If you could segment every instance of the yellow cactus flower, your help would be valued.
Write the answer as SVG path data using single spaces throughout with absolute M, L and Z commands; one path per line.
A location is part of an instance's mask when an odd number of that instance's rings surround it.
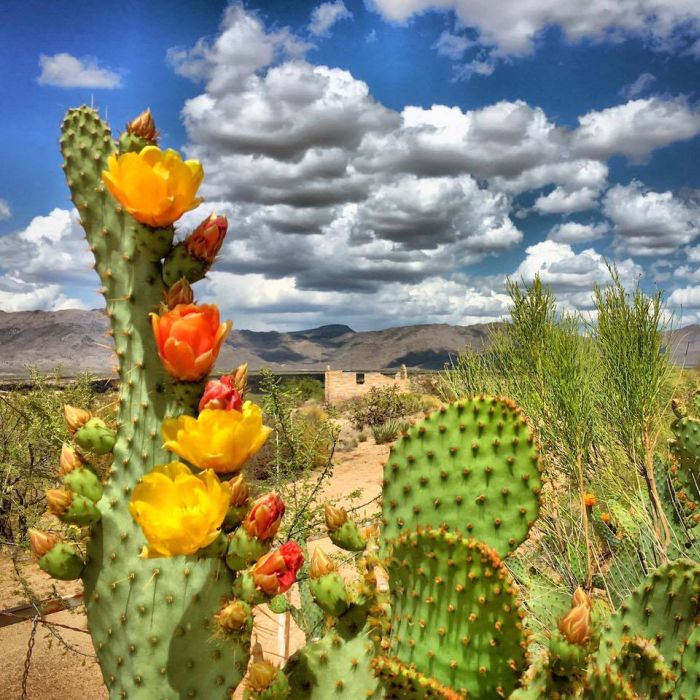
M 176 418 L 168 418 L 163 422 L 162 429 L 165 449 L 175 453 L 200 469 L 212 469 L 219 473 L 237 472 L 249 458 L 258 452 L 269 436 L 271 429 L 263 425 L 261 408 L 249 401 L 245 401 L 241 410 L 203 409 L 197 418 L 183 415 Z
M 148 544 L 141 554 L 146 557 L 164 557 L 180 555 L 191 555 L 212 543 L 218 535 L 229 505 L 230 493 L 228 483 L 221 483 L 211 469 L 196 475 L 185 465 L 180 462 L 174 461 L 168 464 L 157 466 L 142 478 L 134 488 L 129 506 L 130 512 L 143 531 Z
M 153 227 L 166 227 L 181 217 L 185 212 L 194 208 L 202 201 L 196 194 L 203 177 L 202 165 L 196 160 L 183 161 L 179 153 L 171 149 L 163 151 L 158 147 L 148 145 L 138 153 L 130 152 L 109 157 L 107 170 L 102 172 L 102 179 L 111 193 L 130 214 L 140 223 Z

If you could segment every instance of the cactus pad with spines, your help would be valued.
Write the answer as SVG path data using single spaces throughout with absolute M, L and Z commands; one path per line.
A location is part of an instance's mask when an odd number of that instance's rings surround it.
M 344 697 L 350 700 L 378 700 L 385 697 L 383 688 L 369 666 L 378 651 L 374 640 L 377 630 L 371 618 L 370 605 L 360 606 L 352 606 L 322 638 L 303 647 L 291 658 L 287 668 L 293 698 L 304 698 L 308 700 L 337 700 Z
M 446 527 L 457 530 L 491 547 L 501 556 L 505 556 L 524 540 L 538 512 L 542 480 L 539 452 L 531 430 L 519 409 L 508 399 L 482 396 L 455 402 L 431 414 L 413 426 L 394 446 L 385 465 L 383 498 L 384 540 L 392 540 L 402 532 L 419 526 Z
M 696 630 L 698 617 L 700 613 L 700 565 L 681 559 L 661 567 L 652 572 L 608 620 L 601 631 L 599 648 L 593 662 L 593 670 L 603 674 L 606 667 L 622 672 L 628 661 L 623 652 L 630 639 L 644 639 L 653 643 L 658 654 L 657 660 L 676 676 L 680 676 L 681 659 L 691 634 Z M 652 692 L 650 685 L 654 680 L 654 676 L 641 676 L 641 686 L 637 692 Z M 637 691 L 636 681 L 630 680 Z
M 392 622 L 387 655 L 442 685 L 473 698 L 493 697 L 494 692 L 503 698 L 515 687 L 527 664 L 527 637 L 522 624 L 522 613 L 510 576 L 495 552 L 484 544 L 465 539 L 455 532 L 426 528 L 402 534 L 390 544 L 392 554 L 388 565 L 390 589 L 392 593 Z

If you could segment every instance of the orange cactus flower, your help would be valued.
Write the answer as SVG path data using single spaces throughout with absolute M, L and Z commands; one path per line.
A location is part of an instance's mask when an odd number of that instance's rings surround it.
M 231 328 L 231 322 L 220 323 L 218 307 L 214 305 L 181 304 L 161 315 L 151 313 L 153 330 L 159 355 L 166 371 L 180 381 L 196 381 L 208 374 L 215 362 L 223 342 Z
M 255 585 L 268 595 L 273 596 L 287 591 L 295 581 L 297 573 L 303 564 L 304 558 L 301 548 L 296 542 L 287 542 L 278 549 L 260 558 L 253 569 L 253 578 Z
M 611 517 L 609 513 L 605 512 L 603 513 L 602 513 L 600 517 L 602 522 L 606 523 L 604 524 L 609 524 L 611 521 Z
M 260 497 L 254 502 L 250 510 L 242 524 L 247 533 L 252 537 L 256 537 L 261 540 L 267 540 L 273 538 L 278 530 L 285 512 L 285 504 L 278 494 L 271 492 Z
M 597 500 L 594 494 L 590 493 L 585 493 L 584 498 L 584 503 L 587 508 L 591 508 L 595 506 L 597 502 Z

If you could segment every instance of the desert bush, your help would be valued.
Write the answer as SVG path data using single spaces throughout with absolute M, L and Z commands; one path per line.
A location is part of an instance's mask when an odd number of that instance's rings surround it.
M 90 376 L 86 374 L 60 388 L 55 385 L 61 380 L 60 371 L 47 376 L 30 369 L 30 388 L 0 393 L 0 532 L 0 546 L 25 542 L 27 529 L 37 524 L 44 510 L 44 490 L 55 485 L 62 443 L 69 440 L 63 413 L 63 405 L 67 403 L 84 407 L 108 419 L 111 414 L 110 402 L 115 398 L 112 394 L 98 394 L 92 389 Z
M 295 393 L 300 403 L 308 401 L 317 401 L 322 402 L 325 397 L 323 382 L 318 379 L 311 377 L 287 377 L 282 380 L 282 387 L 287 391 Z
M 403 418 L 422 410 L 421 398 L 414 394 L 402 392 L 395 386 L 383 388 L 373 387 L 367 395 L 354 400 L 350 404 L 349 409 L 351 421 L 358 430 L 366 426 L 371 428 L 383 424 L 390 420 Z
M 372 426 L 372 431 L 376 444 L 385 444 L 391 442 L 399 435 L 407 430 L 410 426 L 409 422 L 398 419 L 391 419 L 381 424 Z

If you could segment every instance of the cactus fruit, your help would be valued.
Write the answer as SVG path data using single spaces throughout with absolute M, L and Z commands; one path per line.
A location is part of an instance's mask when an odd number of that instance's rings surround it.
M 57 543 L 39 559 L 38 563 L 40 568 L 54 578 L 61 580 L 74 580 L 80 578 L 84 567 L 84 563 L 75 545 L 68 543 Z

